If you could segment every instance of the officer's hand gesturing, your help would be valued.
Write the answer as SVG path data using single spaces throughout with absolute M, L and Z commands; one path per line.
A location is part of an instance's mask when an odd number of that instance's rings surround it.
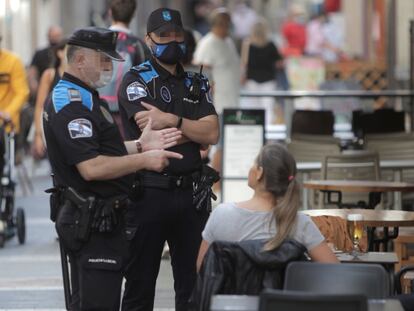
M 182 137 L 181 132 L 175 128 L 169 128 L 161 130 L 153 130 L 152 127 L 153 122 L 151 118 L 149 118 L 147 123 L 141 134 L 140 141 L 142 145 L 143 151 L 153 150 L 160 149 L 167 149 L 171 147 L 176 145 L 178 141 Z
M 183 157 L 181 154 L 169 151 L 161 150 L 152 150 L 142 153 L 142 154 L 145 158 L 145 169 L 158 172 L 162 172 L 169 164 L 169 158 L 182 159 Z
M 170 127 L 171 118 L 177 118 L 173 115 L 160 110 L 154 106 L 141 101 L 142 106 L 148 110 L 146 111 L 142 111 L 135 114 L 135 121 L 139 128 L 142 130 L 145 128 L 150 118 L 152 119 L 152 129 L 157 130 L 166 129 L 164 128 Z

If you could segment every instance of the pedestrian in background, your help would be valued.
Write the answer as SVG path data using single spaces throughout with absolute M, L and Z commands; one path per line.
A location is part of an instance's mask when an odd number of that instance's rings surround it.
M 34 125 L 34 132 L 32 140 L 32 153 L 35 159 L 42 159 L 45 155 L 45 146 L 42 119 L 44 104 L 50 93 L 62 77 L 66 67 L 65 49 L 67 40 L 64 40 L 53 47 L 54 57 L 54 66 L 45 70 L 41 77 L 35 106 L 33 127 Z
M 260 19 L 253 27 L 249 38 L 243 42 L 241 51 L 242 79 L 246 90 L 259 93 L 264 92 L 276 90 L 276 69 L 283 69 L 284 66 L 283 59 L 274 43 L 269 40 L 269 32 L 268 25 L 265 19 Z M 273 97 L 252 97 L 241 100 L 242 108 L 257 108 L 264 109 L 266 113 L 266 125 L 274 123 L 275 119 L 275 101 Z M 278 113 L 283 113 L 279 106 Z
M 218 8 L 211 13 L 210 20 L 211 28 L 210 32 L 199 41 L 194 54 L 194 58 L 193 62 L 198 65 L 202 65 L 211 70 L 213 102 L 222 125 L 222 113 L 224 108 L 235 108 L 239 107 L 240 78 L 240 59 L 233 41 L 230 36 L 231 17 L 227 9 L 223 8 Z M 218 145 L 214 146 L 211 151 L 212 155 L 212 167 L 218 171 L 221 169 L 222 149 L 222 141 L 220 140 Z
M 99 90 L 101 98 L 107 101 L 111 113 L 121 132 L 122 137 L 125 137 L 119 113 L 119 108 L 117 95 L 123 76 L 131 67 L 139 64 L 150 58 L 150 51 L 142 40 L 133 34 L 129 27 L 131 21 L 136 11 L 137 4 L 136 0 L 111 0 L 109 14 L 112 19 L 112 25 L 108 28 L 119 33 L 116 45 L 117 52 L 124 58 L 124 62 L 115 62 L 114 65 L 113 75 L 110 82 Z
M 58 43 L 62 41 L 63 37 L 63 32 L 60 26 L 53 25 L 49 27 L 47 34 L 48 42 L 48 46 L 44 48 L 37 50 L 34 55 L 32 59 L 31 64 L 28 70 L 28 77 L 30 88 L 31 95 L 34 100 L 36 97 L 40 81 L 44 71 L 48 68 L 53 67 L 54 61 L 54 55 L 55 53 L 53 49 Z

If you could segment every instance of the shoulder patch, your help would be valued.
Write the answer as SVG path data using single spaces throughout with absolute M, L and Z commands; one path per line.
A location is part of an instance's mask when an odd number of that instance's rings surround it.
M 147 84 L 157 77 L 159 77 L 158 73 L 156 71 L 149 61 L 147 61 L 135 67 L 132 67 L 132 70 L 136 71 L 146 84 Z
M 147 92 L 145 86 L 142 84 L 138 82 L 131 82 L 126 89 L 127 96 L 129 101 L 133 101 L 147 96 Z
M 87 119 L 83 118 L 79 118 L 71 121 L 68 125 L 68 129 L 70 136 L 72 139 L 83 138 L 87 138 L 92 137 L 93 132 L 92 127 L 91 121 Z
M 71 82 L 64 80 L 60 80 L 54 88 L 52 92 L 52 100 L 55 111 L 57 113 L 64 108 L 64 107 L 72 102 L 80 102 L 87 108 L 92 112 L 93 104 L 92 94 L 87 90 Z

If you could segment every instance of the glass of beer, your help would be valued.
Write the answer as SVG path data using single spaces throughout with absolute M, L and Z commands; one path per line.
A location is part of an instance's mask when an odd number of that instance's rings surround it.
M 353 243 L 353 249 L 351 253 L 354 257 L 355 258 L 357 258 L 361 254 L 359 246 L 360 241 L 362 238 L 364 230 L 363 218 L 363 214 L 349 214 L 347 217 L 347 225 L 348 233 Z

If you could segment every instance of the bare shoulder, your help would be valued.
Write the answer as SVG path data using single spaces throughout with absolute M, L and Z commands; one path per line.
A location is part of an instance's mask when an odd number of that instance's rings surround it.
M 45 70 L 42 75 L 41 80 L 45 82 L 51 83 L 54 77 L 55 73 L 55 69 L 53 68 L 49 68 Z

